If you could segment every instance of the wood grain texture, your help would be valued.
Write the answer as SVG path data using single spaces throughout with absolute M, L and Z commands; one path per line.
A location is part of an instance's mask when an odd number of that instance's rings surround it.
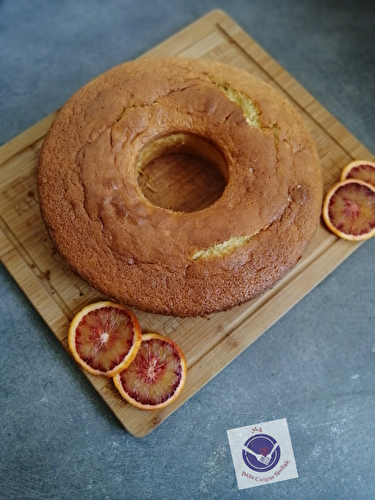
M 142 412 L 124 402 L 110 380 L 85 374 L 128 432 L 139 437 L 144 436 L 160 424 L 255 340 L 356 249 L 359 244 L 338 239 L 321 225 L 307 252 L 295 268 L 270 291 L 258 299 L 226 312 L 214 314 L 206 318 L 184 319 L 154 315 L 136 311 L 143 331 L 156 331 L 170 337 L 178 343 L 186 355 L 188 366 L 188 375 L 186 385 L 180 398 L 171 406 L 157 412 Z M 74 314 L 87 304 L 104 298 L 74 274 L 54 250 L 40 216 L 36 183 L 39 152 L 45 135 L 55 115 L 52 114 L 0 148 L 0 256 L 4 264 L 62 344 L 66 349 L 68 325 Z M 375 160 L 373 155 L 358 141 L 276 62 L 222 11 L 213 11 L 150 51 L 146 55 L 176 55 L 220 61 L 237 66 L 261 78 L 286 95 L 300 112 L 317 145 L 323 174 L 325 190 L 338 179 L 342 168 L 353 159 Z M 152 176 L 146 183 L 152 189 Z M 175 193 L 172 189 L 171 198 L 176 202 Z M 165 188 L 163 198 L 169 193 Z

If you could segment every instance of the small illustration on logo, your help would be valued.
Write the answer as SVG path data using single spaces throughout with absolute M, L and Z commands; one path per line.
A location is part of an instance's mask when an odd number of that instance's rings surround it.
M 279 444 L 274 438 L 266 434 L 259 434 L 249 438 L 243 445 L 242 456 L 245 463 L 251 470 L 258 472 L 267 472 L 276 466 L 280 460 L 281 452 Z

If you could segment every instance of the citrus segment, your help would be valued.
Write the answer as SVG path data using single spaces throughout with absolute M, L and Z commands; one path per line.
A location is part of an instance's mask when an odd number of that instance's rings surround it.
M 161 409 L 173 402 L 179 395 L 184 385 L 187 371 L 186 359 L 177 344 L 170 339 L 155 333 L 148 333 L 143 336 L 141 345 L 135 358 L 129 366 L 114 377 L 114 384 L 124 399 L 134 406 L 140 409 L 151 410 Z
M 69 347 L 76 361 L 86 370 L 95 375 L 113 376 L 131 363 L 135 356 L 141 343 L 142 337 L 141 329 L 137 319 L 133 313 L 123 306 L 106 301 L 89 305 L 82 309 L 74 318 L 70 326 L 68 336 Z
M 356 179 L 361 180 L 375 187 L 375 163 L 368 161 L 364 161 L 358 160 L 350 163 L 343 169 L 341 176 L 341 181 L 348 179 Z
M 347 240 L 358 241 L 368 239 L 375 235 L 375 188 L 368 184 L 362 181 L 353 179 L 348 179 L 333 186 L 327 194 L 323 206 L 323 218 L 328 228 L 337 235 Z

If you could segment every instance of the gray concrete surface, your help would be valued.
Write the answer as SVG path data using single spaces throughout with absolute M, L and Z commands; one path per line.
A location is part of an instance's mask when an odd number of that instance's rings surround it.
M 58 343 L 3 266 L 0 266 L 0 499 L 238 499 L 243 498 L 308 499 L 375 499 L 375 320 L 375 239 L 368 241 L 231 364 L 150 435 L 139 440 L 126 433 Z M 0 145 L 6 142 L 63 104 L 72 93 L 91 78 L 114 65 L 136 57 L 214 8 L 222 8 L 321 102 L 368 148 L 375 153 L 375 3 L 370 0 L 317 1 L 301 0 L 163 1 L 95 0 L 0 0 Z M 287 418 L 300 478 L 247 490 L 238 491 L 225 430 L 280 418 Z

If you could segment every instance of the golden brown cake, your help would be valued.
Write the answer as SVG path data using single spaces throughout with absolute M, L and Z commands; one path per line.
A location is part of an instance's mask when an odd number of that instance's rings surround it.
M 215 62 L 177 58 L 144 58 L 115 67 L 93 80 L 75 94 L 60 111 L 50 129 L 41 152 L 38 182 L 41 212 L 52 240 L 63 257 L 78 274 L 95 288 L 116 301 L 147 311 L 184 317 L 204 315 L 232 307 L 262 294 L 283 277 L 300 258 L 317 229 L 321 213 L 322 183 L 318 157 L 312 138 L 298 113 L 286 99 L 266 84 L 242 70 Z M 196 212 L 182 213 L 155 206 L 145 198 L 137 181 L 138 174 L 148 162 L 159 155 L 178 151 L 187 152 L 203 158 L 219 169 L 227 181 L 223 195 L 209 207 Z

